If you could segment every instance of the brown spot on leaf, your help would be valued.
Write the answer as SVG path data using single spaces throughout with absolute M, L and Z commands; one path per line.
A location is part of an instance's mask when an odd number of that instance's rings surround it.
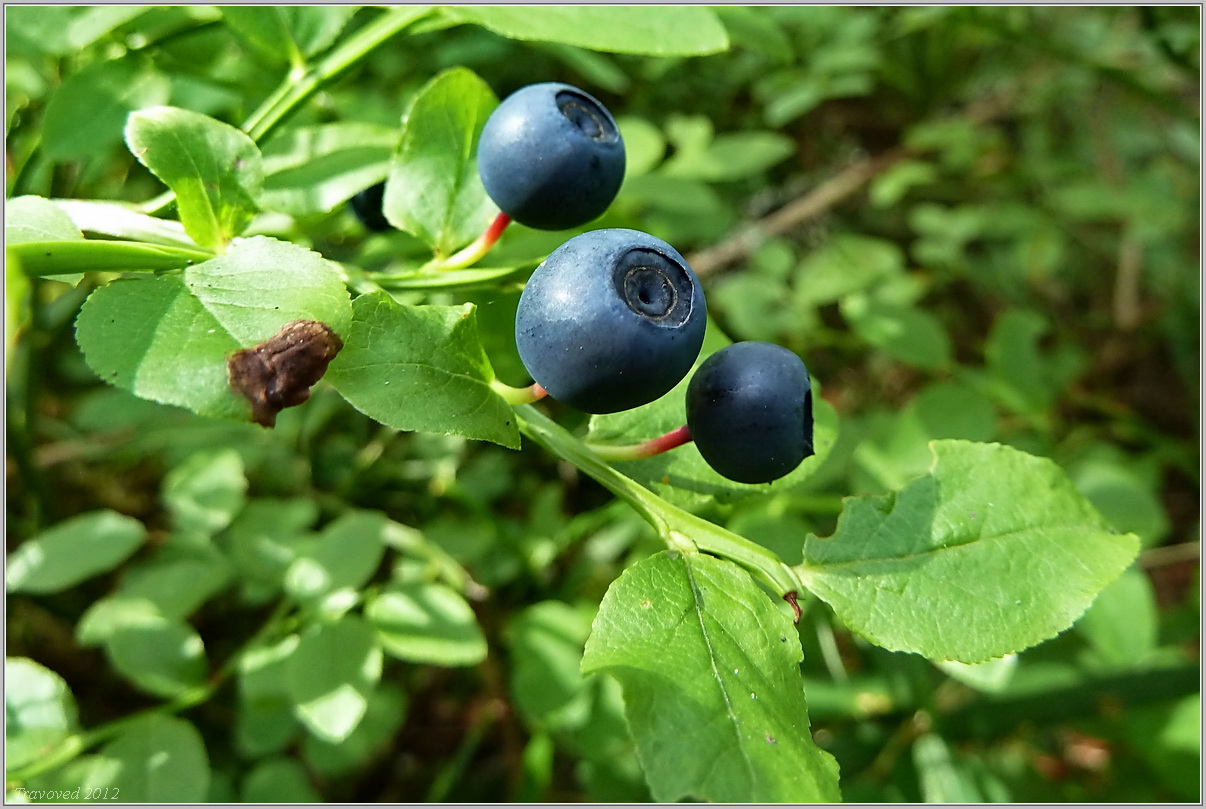
M 235 352 L 227 362 L 230 386 L 251 403 L 253 421 L 267 427 L 274 427 L 278 413 L 284 408 L 300 405 L 309 399 L 311 387 L 322 378 L 330 362 L 343 347 L 342 341 L 326 324 L 317 321 L 297 320 L 286 324 L 271 338 L 255 346 Z

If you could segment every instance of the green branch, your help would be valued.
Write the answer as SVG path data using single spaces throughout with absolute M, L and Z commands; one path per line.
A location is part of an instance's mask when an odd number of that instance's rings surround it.
M 683 551 L 704 551 L 742 565 L 779 595 L 803 589 L 795 574 L 773 551 L 669 503 L 616 470 L 596 455 L 583 443 L 531 405 L 516 407 L 521 433 L 556 455 L 566 460 L 632 506 L 641 516 L 653 526 L 672 549 Z

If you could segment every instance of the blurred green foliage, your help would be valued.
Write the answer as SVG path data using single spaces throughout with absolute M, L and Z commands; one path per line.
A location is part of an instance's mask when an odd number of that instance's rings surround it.
M 629 172 L 615 205 L 593 226 L 641 227 L 674 244 L 702 272 L 713 317 L 730 339 L 774 340 L 802 354 L 840 420 L 834 451 L 802 488 L 705 512 L 798 562 L 801 536 L 833 534 L 842 496 L 892 492 L 928 470 L 930 439 L 996 441 L 1056 460 L 1117 531 L 1138 533 L 1147 550 L 1071 630 L 994 671 L 967 672 L 868 645 L 812 601 L 799 627 L 814 738 L 841 763 L 843 797 L 850 801 L 1197 802 L 1199 795 L 1200 8 L 1192 7 L 758 7 L 715 7 L 731 47 L 714 55 L 657 57 L 514 39 L 453 17 L 431 18 L 371 53 L 306 103 L 264 149 L 287 157 L 299 127 L 357 122 L 371 150 L 434 74 L 467 66 L 500 97 L 529 82 L 558 79 L 588 88 L 618 114 L 629 149 Z M 367 420 L 322 386 L 305 407 L 282 412 L 275 431 L 196 416 L 99 384 L 74 343 L 74 318 L 91 286 L 25 278 L 10 268 L 7 282 L 7 516 L 10 553 L 32 536 L 48 546 L 66 541 L 53 527 L 70 516 L 106 522 L 114 510 L 143 522 L 155 547 L 173 536 L 174 556 L 138 554 L 129 567 L 48 596 L 9 577 L 7 656 L 31 658 L 16 673 L 54 694 L 64 680 L 86 728 L 125 716 L 204 677 L 196 637 L 217 662 L 252 635 L 281 590 L 340 611 L 339 589 L 410 574 L 383 566 L 434 566 L 459 588 L 490 590 L 462 643 L 436 649 L 399 630 L 397 657 L 343 660 L 384 687 L 314 704 L 304 733 L 286 705 L 321 686 L 261 655 L 229 686 L 185 713 L 209 750 L 208 793 L 150 793 L 155 800 L 442 801 L 649 800 L 613 682 L 577 672 L 589 625 L 607 587 L 629 563 L 659 549 L 651 530 L 598 486 L 534 447 L 519 453 L 459 438 L 397 431 Z M 163 189 L 121 142 L 128 112 L 165 102 L 239 125 L 275 90 L 287 71 L 379 12 L 347 8 L 285 49 L 239 12 L 202 6 L 9 8 L 6 18 L 6 195 L 147 202 Z M 424 253 L 407 234 L 366 235 L 344 206 L 301 202 L 294 216 L 263 215 L 250 226 L 368 270 L 390 271 Z M 519 291 L 509 284 L 472 292 L 489 358 L 505 382 L 526 384 L 507 331 Z M 124 736 L 98 751 L 113 760 L 136 760 L 157 744 L 179 758 L 183 783 L 199 755 L 192 727 L 161 716 L 147 721 L 141 746 Z M 861 179 L 779 233 L 747 243 L 725 262 L 707 259 L 743 229 L 856 176 Z M 389 586 L 379 589 L 372 614 L 385 626 L 416 604 L 461 627 L 469 604 Z M 377 520 L 389 546 L 427 549 L 424 561 L 331 545 L 343 520 Z M 568 236 L 514 228 L 496 250 L 500 266 L 546 253 Z M 240 587 L 194 536 L 204 534 L 257 575 Z M 305 636 L 314 660 L 364 651 L 350 637 Z M 334 716 L 354 708 L 368 718 L 347 736 Z M 25 786 L 54 789 L 82 759 Z

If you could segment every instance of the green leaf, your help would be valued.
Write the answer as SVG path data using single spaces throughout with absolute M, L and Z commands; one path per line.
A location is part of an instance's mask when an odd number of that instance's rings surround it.
M 312 541 L 312 535 L 308 530 L 318 518 L 318 505 L 314 500 L 307 498 L 285 500 L 258 498 L 250 501 L 236 517 L 226 532 L 226 539 L 238 573 L 249 581 L 277 587 L 283 583 L 286 570 L 308 542 Z
M 302 742 L 302 752 L 307 765 L 313 771 L 327 777 L 339 777 L 359 770 L 386 747 L 403 722 L 406 711 L 406 695 L 400 688 L 389 683 L 383 683 L 370 697 L 364 719 L 348 737 L 338 744 L 332 743 L 308 734 Z
M 80 230 L 112 238 L 198 250 L 179 222 L 149 216 L 129 207 L 124 203 L 96 200 L 55 199 L 54 204 L 69 216 L 75 227 Z M 40 242 L 46 239 L 33 239 Z
M 944 440 L 930 443 L 936 459 L 930 473 L 891 496 L 848 498 L 832 538 L 808 537 L 798 572 L 805 586 L 832 606 L 841 621 L 867 639 L 890 650 L 915 652 L 930 658 L 974 663 L 1016 652 L 1047 639 L 1066 629 L 1134 558 L 1139 544 L 1133 535 L 1115 535 L 1053 462 L 1000 445 Z
M 84 236 L 68 214 L 56 203 L 38 196 L 26 195 L 7 200 L 5 204 L 5 242 L 8 247 L 28 243 L 70 241 L 82 241 Z
M 132 154 L 175 193 L 181 222 L 192 239 L 200 246 L 220 251 L 243 230 L 257 209 L 255 202 L 262 187 L 262 169 L 260 152 L 250 137 L 234 127 L 198 113 L 173 107 L 160 106 L 141 110 L 130 115 L 125 130 L 125 140 Z
M 515 449 L 520 445 L 514 410 L 488 386 L 494 374 L 480 342 L 473 306 L 403 306 L 384 293 L 362 295 L 353 302 L 353 320 L 342 352 L 331 362 L 325 379 L 356 408 L 381 423 L 399 430 L 438 432 L 494 442 Z
M 1111 665 L 1130 667 L 1141 664 L 1156 651 L 1158 643 L 1158 611 L 1155 591 L 1149 578 L 1143 570 L 1131 567 L 1104 589 L 1077 623 L 1080 634 L 1087 639 L 1097 653 Z
M 173 276 L 153 279 L 119 280 L 93 291 L 85 303 L 76 321 L 76 337 L 89 366 L 103 381 L 128 390 L 144 399 L 186 407 L 200 414 L 247 421 L 250 408 L 228 388 L 227 356 L 242 347 L 187 289 L 182 279 Z
M 671 6 L 452 6 L 440 8 L 441 13 L 455 21 L 477 24 L 505 37 L 519 40 L 556 42 L 599 51 L 657 56 L 687 56 L 717 53 L 728 49 L 728 36 L 713 11 L 705 7 Z
M 322 797 L 313 787 L 305 770 L 299 762 L 291 758 L 277 757 L 261 760 L 244 778 L 239 795 L 242 802 L 251 803 L 322 803 Z
M 5 766 L 7 771 L 16 770 L 40 759 L 78 730 L 78 708 L 67 684 L 58 674 L 28 658 L 18 657 L 5 657 Z
M 254 647 L 239 657 L 238 665 L 239 710 L 236 717 L 235 745 L 246 757 L 257 757 L 282 750 L 293 738 L 299 727 L 287 683 L 288 662 L 300 643 L 298 635 L 289 635 L 277 642 Z
M 620 115 L 615 118 L 620 129 L 626 153 L 625 178 L 647 174 L 661 163 L 666 150 L 666 140 L 661 131 L 655 124 L 641 117 Z
M 526 608 L 513 619 L 507 629 L 508 650 L 511 663 L 510 687 L 516 706 L 530 727 L 563 729 L 564 715 L 579 702 L 587 688 L 580 669 L 584 646 L 590 631 L 590 614 L 559 601 L 545 601 Z
M 629 568 L 612 584 L 602 602 L 582 662 L 583 673 L 608 672 L 623 686 L 626 713 L 654 799 L 663 802 L 691 799 L 721 802 L 832 802 L 839 801 L 837 763 L 813 743 L 799 665 L 802 655 L 794 625 L 742 569 L 704 554 L 675 555 L 662 552 Z
M 154 604 L 163 616 L 173 619 L 183 619 L 195 612 L 201 605 L 224 588 L 231 579 L 230 566 L 212 546 L 208 546 L 213 555 L 205 556 L 198 554 L 191 558 L 161 559 L 129 570 L 124 577 L 117 595 L 122 598 L 147 600 Z
M 817 250 L 809 253 L 800 263 L 794 277 L 795 299 L 800 305 L 813 307 L 837 301 L 855 293 L 873 290 L 886 280 L 902 275 L 905 269 L 905 256 L 899 246 L 887 240 L 853 234 L 836 234 Z
M 384 180 L 389 172 L 389 162 L 397 146 L 399 134 L 395 128 L 356 122 L 341 122 L 287 130 L 270 140 L 263 149 L 265 179 L 260 204 L 264 209 L 284 212 L 296 216 L 328 212 L 362 190 Z
M 243 347 L 249 347 L 273 337 L 285 323 L 297 320 L 314 320 L 324 323 L 338 334 L 346 332 L 351 316 L 349 294 L 337 267 L 318 254 L 290 243 L 262 236 L 238 240 L 226 255 L 189 267 L 184 274 L 189 289 L 227 332 Z
M 169 77 L 157 71 L 149 61 L 136 57 L 95 62 L 68 76 L 50 98 L 43 121 L 43 149 L 49 158 L 60 161 L 107 157 L 108 148 L 121 143 L 123 128 L 129 115 L 136 110 L 166 104 L 171 90 Z
M 487 195 L 478 173 L 475 156 L 478 139 L 488 117 L 499 101 L 488 85 L 468 69 L 456 68 L 440 73 L 420 90 L 405 117 L 399 148 L 391 166 L 383 203 L 385 216 L 390 223 L 424 241 L 439 255 L 447 255 L 478 237 L 488 226 L 497 209 Z
M 721 182 L 737 180 L 755 176 L 784 160 L 795 152 L 795 141 L 784 135 L 774 132 L 750 132 L 720 134 L 701 150 L 678 151 L 661 169 L 669 176 L 692 178 L 710 182 Z
M 319 538 L 300 551 L 287 570 L 284 580 L 285 588 L 292 596 L 305 603 L 315 603 L 333 596 L 346 599 L 347 591 L 358 591 L 372 576 L 379 566 L 385 550 L 384 537 L 389 522 L 380 512 L 354 511 L 343 515 L 326 527 Z
M 989 693 L 999 693 L 1007 688 L 1017 667 L 1018 656 L 1013 654 L 974 664 L 967 664 L 956 661 L 940 661 L 935 664 L 953 679 L 977 690 Z
M 196 453 L 168 473 L 164 481 L 162 498 L 176 528 L 183 531 L 211 535 L 225 528 L 243 506 L 248 485 L 242 458 L 236 450 L 229 448 Z
M 917 769 L 922 797 L 926 803 L 958 803 L 971 804 L 984 802 L 985 798 L 974 782 L 966 768 L 941 737 L 934 733 L 926 733 L 914 741 L 912 748 L 914 765 Z
M 225 21 L 250 45 L 261 54 L 282 61 L 304 64 L 305 58 L 323 51 L 333 43 L 344 26 L 358 8 L 352 6 L 220 6 Z
M 114 594 L 97 600 L 91 604 L 78 621 L 75 631 L 76 640 L 82 646 L 94 646 L 104 644 L 116 633 L 130 627 L 153 626 L 162 622 L 164 615 L 158 606 L 148 598 Z
M 359 617 L 345 615 L 337 623 L 313 626 L 303 634 L 296 650 L 290 655 L 285 670 L 287 687 L 294 704 L 295 714 L 314 735 L 333 743 L 341 743 L 351 734 L 364 717 L 370 696 L 381 675 L 383 657 L 373 629 Z
M 62 591 L 92 577 L 113 569 L 122 563 L 143 544 L 147 532 L 140 522 L 107 509 L 86 513 L 63 521 L 19 545 L 7 560 L 6 585 L 8 593 L 25 592 L 44 594 Z
M 207 668 L 203 640 L 192 627 L 182 621 L 159 616 L 148 620 L 119 626 L 105 641 L 105 650 L 113 669 L 132 684 L 146 693 L 165 698 L 177 697 L 183 691 L 203 684 Z
M 184 276 L 113 282 L 92 292 L 77 321 L 76 336 L 90 367 L 105 381 L 153 401 L 184 406 L 200 414 L 246 421 L 250 416 L 249 404 L 230 389 L 227 362 L 233 351 L 252 346 L 275 335 L 284 324 L 297 320 L 319 320 L 337 332 L 347 327 L 351 309 L 347 292 L 334 265 L 309 250 L 262 236 L 238 241 L 228 254 L 188 268 Z
M 923 310 L 879 301 L 867 295 L 857 294 L 844 298 L 841 303 L 841 312 L 862 339 L 898 360 L 926 369 L 939 369 L 949 366 L 952 358 L 952 349 L 949 337 L 939 318 Z
M 6 42 L 11 52 L 40 53 L 59 56 L 72 54 L 82 50 L 114 29 L 151 10 L 151 6 L 54 6 L 39 8 L 31 6 L 11 8 L 6 15 Z
M 381 644 L 389 655 L 405 660 L 447 666 L 470 666 L 481 662 L 487 654 L 486 641 L 471 607 L 460 594 L 443 584 L 431 582 L 393 583 L 369 602 L 365 609 L 365 616 L 374 627 Z
M 200 803 L 206 800 L 211 775 L 208 757 L 203 739 L 194 726 L 186 720 L 157 712 L 133 720 L 123 728 L 123 733 L 100 750 L 99 758 L 105 760 L 103 765 L 91 769 L 92 777 L 82 786 L 84 790 L 109 788 L 118 790 L 121 802 L 138 803 Z

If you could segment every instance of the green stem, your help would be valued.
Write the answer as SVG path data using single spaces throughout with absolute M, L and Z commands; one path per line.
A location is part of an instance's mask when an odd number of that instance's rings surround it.
M 368 23 L 308 70 L 292 70 L 283 84 L 248 119 L 242 127 L 255 142 L 261 142 L 292 112 L 304 102 L 374 49 L 428 13 L 430 9 L 423 7 L 394 7 Z
M 507 385 L 494 378 L 490 383 L 491 390 L 497 394 L 509 404 L 516 406 L 530 404 L 547 396 L 547 391 L 537 383 L 523 388 L 516 388 Z
M 773 551 L 688 512 L 669 503 L 608 465 L 583 443 L 531 405 L 517 407 L 521 432 L 547 450 L 563 458 L 629 504 L 654 527 L 672 549 L 688 552 L 698 549 L 741 564 L 779 595 L 803 589 L 795 574 Z

